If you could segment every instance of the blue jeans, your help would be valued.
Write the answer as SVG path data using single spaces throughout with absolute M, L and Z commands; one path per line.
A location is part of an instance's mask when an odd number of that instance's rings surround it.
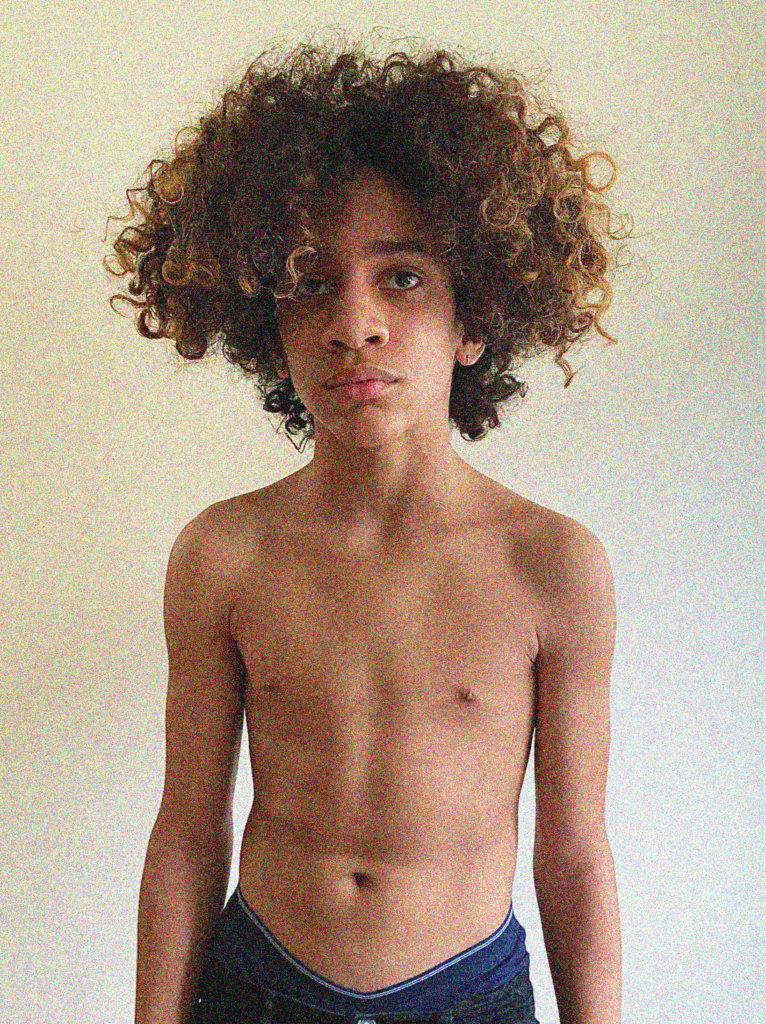
M 456 1024 L 535 1024 L 533 993 L 528 971 L 529 961 L 523 928 L 514 917 L 511 907 L 504 923 L 489 937 L 411 979 L 368 993 L 346 988 L 318 974 L 293 956 L 266 927 L 237 888 L 217 922 L 202 974 L 193 1024 L 361 1024 L 366 1021 L 381 1024 L 442 1022 Z

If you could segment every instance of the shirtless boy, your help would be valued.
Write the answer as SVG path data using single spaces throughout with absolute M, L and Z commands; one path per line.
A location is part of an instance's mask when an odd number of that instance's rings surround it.
M 141 334 L 170 337 L 188 359 L 217 344 L 258 383 L 266 408 L 282 414 L 289 434 L 314 440 L 313 461 L 284 480 L 209 507 L 182 530 L 171 551 L 164 598 L 169 667 L 165 786 L 142 877 L 138 923 L 137 1024 L 264 1022 L 535 1021 L 524 930 L 512 913 L 519 794 L 533 742 L 537 816 L 532 863 L 544 937 L 562 1024 L 616 1024 L 620 1018 L 620 939 L 614 867 L 605 827 L 610 672 L 615 632 L 612 578 L 603 545 L 578 522 L 526 500 L 470 467 L 450 446 L 451 427 L 474 441 L 498 424 L 497 406 L 523 387 L 509 372 L 526 356 L 549 349 L 571 379 L 564 352 L 592 326 L 609 303 L 606 206 L 567 146 L 568 125 L 558 113 L 535 127 L 520 79 L 471 67 L 444 51 L 364 63 L 357 51 L 338 56 L 306 46 L 273 64 L 262 58 L 169 160 L 153 162 L 141 202 L 130 207 L 142 220 L 114 242 L 122 273 L 131 272 Z M 224 908 L 232 855 L 232 799 L 244 719 L 255 792 L 241 847 L 238 887 Z

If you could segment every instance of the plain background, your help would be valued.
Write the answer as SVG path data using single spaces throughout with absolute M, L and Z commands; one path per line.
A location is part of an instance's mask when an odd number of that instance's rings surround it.
M 618 599 L 608 826 L 617 869 L 624 951 L 624 1021 L 685 1023 L 764 1019 L 763 764 L 764 302 L 763 21 L 757 4 L 529 2 L 332 3 L 120 3 L 105 1 L 7 5 L 3 14 L 2 258 L 3 546 L 3 798 L 0 1016 L 10 1024 L 100 1024 L 132 1021 L 137 894 L 145 848 L 161 794 L 166 661 L 161 616 L 162 589 L 169 547 L 183 525 L 212 501 L 269 483 L 305 462 L 258 404 L 256 392 L 222 363 L 182 366 L 163 343 L 144 340 L 106 305 L 118 285 L 100 266 L 107 215 L 125 213 L 125 191 L 159 152 L 269 43 L 340 28 L 386 50 L 387 39 L 412 34 L 500 64 L 547 72 L 541 86 L 621 168 L 611 202 L 635 217 L 634 264 L 617 278 L 615 303 L 605 323 L 620 344 L 605 348 L 597 337 L 572 361 L 581 371 L 565 392 L 560 372 L 544 362 L 528 367 L 529 395 L 485 441 L 470 446 L 454 434 L 456 450 L 502 484 L 586 523 L 604 542 L 612 559 Z M 514 910 L 527 929 L 539 1018 L 545 1024 L 558 1020 L 532 886 L 533 790 L 530 770 L 522 800 Z M 241 764 L 236 813 L 238 833 L 248 809 L 247 764 Z M 378 25 L 388 29 L 379 45 L 368 33 Z

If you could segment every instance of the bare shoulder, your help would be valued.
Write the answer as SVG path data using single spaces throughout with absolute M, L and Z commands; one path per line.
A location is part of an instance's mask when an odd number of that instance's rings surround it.
M 614 582 L 609 556 L 602 541 L 588 527 L 571 517 L 543 506 L 508 490 L 507 495 L 510 516 L 525 572 L 535 594 L 542 626 L 552 628 L 557 623 L 571 623 L 573 618 L 599 621 L 605 628 L 614 618 Z
M 254 491 L 216 502 L 204 509 L 183 527 L 173 543 L 170 555 L 168 571 L 168 583 L 191 591 L 204 589 L 208 594 L 223 597 L 234 588 L 241 572 L 257 555 L 263 520 L 261 491 Z
M 538 506 L 541 510 L 538 516 L 538 526 L 534 539 L 534 548 L 537 555 L 539 579 L 546 592 L 570 604 L 579 605 L 593 601 L 599 604 L 613 592 L 613 582 L 610 561 L 603 543 L 589 528 L 569 516 Z

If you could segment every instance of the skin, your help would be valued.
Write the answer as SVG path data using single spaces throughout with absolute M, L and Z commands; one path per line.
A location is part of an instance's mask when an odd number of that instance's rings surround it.
M 428 519 L 449 513 L 459 504 L 472 472 L 451 448 L 448 415 L 450 385 L 455 360 L 470 366 L 481 356 L 485 345 L 466 338 L 457 318 L 448 270 L 428 255 L 413 253 L 367 256 L 366 247 L 379 240 L 427 239 L 427 232 L 412 212 L 405 194 L 388 186 L 371 172 L 362 172 L 354 183 L 340 225 L 330 225 L 322 235 L 327 249 L 302 285 L 300 296 L 279 303 L 278 322 L 293 386 L 315 419 L 315 456 L 302 483 L 328 529 L 344 534 L 351 545 L 378 544 L 387 533 L 410 533 Z M 360 401 L 323 385 L 339 369 L 369 364 L 393 372 L 400 379 L 385 395 Z
M 296 298 L 283 298 L 277 310 L 287 373 L 316 422 L 314 461 L 271 486 L 214 505 L 183 529 L 171 553 L 164 601 L 169 660 L 166 781 L 160 811 L 149 843 L 139 909 L 137 1021 L 187 1022 L 206 943 L 225 896 L 232 851 L 231 805 L 243 721 L 239 687 L 244 687 L 254 797 L 240 852 L 240 886 L 249 904 L 296 958 L 335 982 L 365 993 L 413 977 L 493 933 L 508 914 L 516 865 L 518 798 L 533 745 L 537 808 L 534 858 L 535 884 L 562 1024 L 616 1023 L 620 1012 L 620 946 L 614 869 L 603 819 L 609 743 L 609 677 L 614 641 L 614 596 L 608 560 L 599 541 L 578 523 L 524 499 L 469 467 L 450 447 L 448 391 L 454 362 L 475 363 L 484 347 L 463 335 L 446 269 L 422 253 L 369 254 L 373 243 L 428 237 L 408 196 L 368 171 L 354 180 L 338 223 L 323 226 L 321 256 Z M 327 390 L 326 380 L 340 369 L 363 364 L 386 368 L 399 379 L 382 394 L 365 401 Z

